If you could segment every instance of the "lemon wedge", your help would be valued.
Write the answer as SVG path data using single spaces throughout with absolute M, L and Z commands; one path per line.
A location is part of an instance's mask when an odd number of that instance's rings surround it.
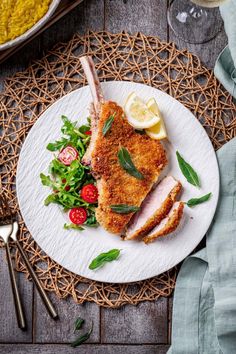
M 138 129 L 144 129 L 152 127 L 160 121 L 160 119 L 159 115 L 148 109 L 147 105 L 133 92 L 128 97 L 124 107 L 128 122 L 135 128 Z
M 151 98 L 146 104 L 149 110 L 154 114 L 160 118 L 158 123 L 148 129 L 146 129 L 146 132 L 148 136 L 154 139 L 161 140 L 167 138 L 167 134 L 164 122 L 160 111 L 157 103 L 154 98 Z

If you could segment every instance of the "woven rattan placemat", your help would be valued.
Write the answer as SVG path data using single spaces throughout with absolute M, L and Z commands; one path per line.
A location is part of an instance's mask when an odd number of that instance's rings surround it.
M 126 33 L 112 34 L 105 32 L 90 32 L 85 36 L 75 35 L 72 40 L 67 43 L 59 44 L 42 59 L 33 63 L 26 71 L 17 74 L 5 82 L 5 89 L 0 100 L 0 117 L 1 121 L 0 136 L 1 141 L 0 150 L 0 156 L 2 187 L 3 191 L 11 201 L 11 206 L 19 215 L 21 228 L 20 239 L 45 288 L 56 293 L 61 299 L 71 295 L 76 302 L 92 301 L 102 306 L 111 307 L 118 307 L 125 304 L 136 304 L 145 300 L 153 300 L 161 296 L 166 296 L 170 295 L 175 284 L 176 273 L 175 269 L 154 278 L 134 284 L 105 284 L 82 278 L 64 269 L 49 258 L 37 245 L 26 229 L 19 213 L 15 193 L 15 175 L 18 158 L 22 144 L 28 132 L 39 116 L 48 106 L 67 93 L 86 84 L 78 58 L 83 52 L 93 55 L 99 75 L 100 80 L 123 80 L 139 82 L 155 87 L 166 92 L 177 99 L 192 111 L 205 128 L 213 144 L 216 149 L 235 136 L 236 131 L 235 106 L 230 95 L 225 91 L 216 79 L 211 71 L 202 66 L 198 58 L 185 50 L 181 51 L 177 50 L 174 44 L 162 42 L 156 37 L 147 37 L 142 34 L 130 35 Z M 15 257 L 17 270 L 27 273 L 17 251 Z

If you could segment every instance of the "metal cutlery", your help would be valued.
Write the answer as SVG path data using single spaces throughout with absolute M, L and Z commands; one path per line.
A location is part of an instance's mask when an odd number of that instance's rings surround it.
M 5 198 L 1 196 L 0 201 L 0 236 L 2 239 L 6 248 L 7 261 L 8 265 L 12 291 L 15 309 L 17 319 L 18 327 L 23 330 L 27 329 L 26 328 L 26 323 L 19 292 L 17 286 L 15 275 L 14 271 L 10 252 L 9 241 L 9 237 L 13 230 L 13 225 L 12 216 L 9 209 Z
M 7 201 L 5 197 L 1 195 L 0 198 L 0 205 L 4 203 L 5 209 L 5 214 L 7 214 L 9 219 L 11 222 L 11 229 L 9 224 L 8 227 L 8 238 L 10 237 L 11 239 L 15 241 L 16 246 L 17 246 L 19 251 L 32 279 L 47 310 L 49 314 L 53 319 L 57 319 L 58 315 L 53 305 L 46 292 L 43 288 L 36 274 L 27 257 L 25 252 L 17 238 L 18 229 L 19 229 L 18 223 L 15 219 L 14 221 L 9 207 Z M 1 230 L 2 230 L 0 227 L 0 234 L 2 237 Z M 9 252 L 9 256 L 10 258 L 10 254 Z M 1 226 L 1 221 L 0 224 Z
M 44 304 L 50 316 L 54 319 L 58 318 L 58 315 L 51 301 L 42 286 L 37 276 L 28 259 L 22 247 L 17 238 L 18 226 L 18 222 L 14 220 L 13 225 L 13 230 L 10 237 L 14 240 L 22 257 L 25 264 L 35 285 Z

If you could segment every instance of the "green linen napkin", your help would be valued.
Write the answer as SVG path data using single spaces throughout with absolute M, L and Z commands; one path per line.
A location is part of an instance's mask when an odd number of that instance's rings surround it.
M 220 54 L 216 62 L 214 70 L 215 75 L 218 79 L 221 82 L 228 92 L 236 98 L 236 86 L 235 88 L 236 80 L 236 0 L 227 0 L 220 8 L 221 15 L 224 21 L 224 25 L 226 33 L 228 37 L 228 45 Z
M 174 296 L 172 331 L 172 345 L 167 354 L 216 354 L 221 353 L 228 354 L 232 354 L 236 353 L 236 137 L 220 149 L 217 153 L 220 171 L 221 183 L 221 188 L 219 202 L 215 216 L 206 238 L 206 247 L 197 253 L 187 258 L 184 262 L 178 276 Z

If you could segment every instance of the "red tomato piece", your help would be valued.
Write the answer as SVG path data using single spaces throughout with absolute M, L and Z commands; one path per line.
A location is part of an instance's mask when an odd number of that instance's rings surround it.
M 91 135 L 92 134 L 91 130 L 88 130 L 87 132 L 86 130 L 84 134 L 87 135 Z
M 88 185 L 83 186 L 81 190 L 81 196 L 86 202 L 91 203 L 96 203 L 98 199 L 98 190 L 96 186 L 92 184 L 88 184 Z
M 84 223 L 87 219 L 87 214 L 86 210 L 82 207 L 75 207 L 69 211 L 69 218 L 72 223 L 79 225 Z
M 72 146 L 68 146 L 66 147 L 60 151 L 58 158 L 64 165 L 69 166 L 72 162 L 78 158 L 78 154 L 77 150 L 73 147 Z

